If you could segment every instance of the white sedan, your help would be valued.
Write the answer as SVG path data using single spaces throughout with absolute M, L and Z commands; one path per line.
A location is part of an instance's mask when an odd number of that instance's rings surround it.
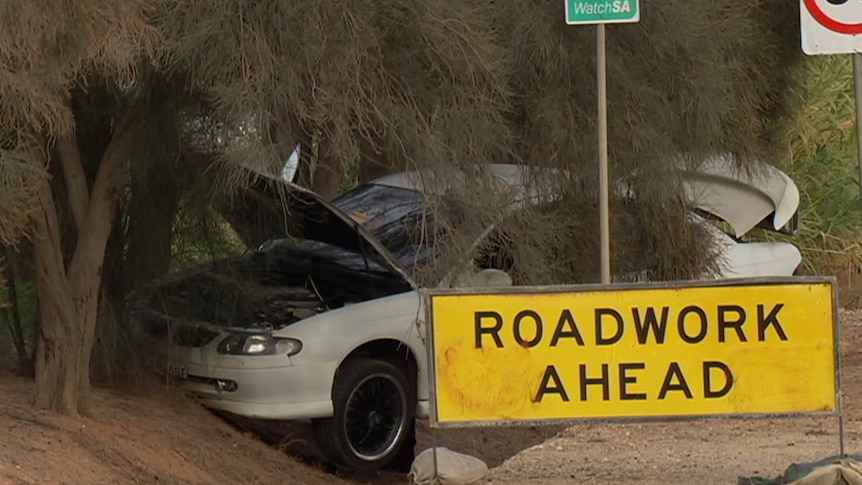
M 148 335 L 161 341 L 168 358 L 168 372 L 183 381 L 185 387 L 208 407 L 248 417 L 268 419 L 312 419 L 321 450 L 338 466 L 349 469 L 375 469 L 412 452 L 414 418 L 429 415 L 429 389 L 422 299 L 411 272 L 434 256 L 434 238 L 442 235 L 424 232 L 419 239 L 414 228 L 433 226 L 417 174 L 396 174 L 356 188 L 331 203 L 288 182 L 276 193 L 270 180 L 264 193 L 251 191 L 238 202 L 243 209 L 230 221 L 253 250 L 240 257 L 211 263 L 192 272 L 170 276 L 132 296 L 132 314 Z M 740 176 L 727 173 L 720 164 L 686 176 L 689 194 L 701 217 L 709 213 L 746 232 L 764 221 L 781 230 L 794 219 L 799 195 L 789 178 L 774 171 L 765 191 L 739 181 Z M 741 243 L 717 228 L 713 234 L 726 245 L 726 276 L 792 274 L 800 262 L 798 249 L 785 243 Z M 469 284 L 495 286 L 512 284 L 506 273 L 490 269 L 468 276 Z M 487 168 L 507 186 L 517 186 L 523 178 L 523 168 L 511 165 L 495 165 Z M 742 217 L 720 201 L 748 194 Z

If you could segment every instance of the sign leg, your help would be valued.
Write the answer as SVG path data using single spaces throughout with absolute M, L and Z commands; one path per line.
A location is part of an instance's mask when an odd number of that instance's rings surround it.
M 857 140 L 857 154 L 859 159 L 860 187 L 860 200 L 862 200 L 862 54 L 854 52 L 853 57 L 854 73 L 855 95 L 856 118 Z
M 432 445 L 433 465 L 434 483 L 439 483 L 438 459 L 437 452 L 437 432 L 436 428 L 432 427 L 431 429 L 432 435 Z M 842 450 L 843 448 L 843 439 L 842 441 Z
M 834 304 L 836 308 L 833 313 L 835 320 L 834 326 L 835 330 L 834 343 L 835 351 L 836 373 L 836 382 L 837 394 L 836 399 L 837 411 L 839 422 L 839 455 L 842 457 L 846 456 L 845 447 L 845 431 L 846 417 L 843 384 L 843 362 L 841 348 L 843 329 L 842 322 L 840 316 L 837 312 L 837 300 Z M 857 53 L 854 62 L 857 69 L 856 73 L 857 77 L 856 82 L 857 93 L 860 88 L 859 69 L 860 63 Z M 860 98 L 857 94 L 857 110 L 859 107 Z M 857 117 L 857 127 L 859 126 Z
M 601 283 L 606 284 L 611 283 L 610 270 L 610 234 L 609 211 L 609 188 L 608 143 L 607 98 L 606 36 L 604 24 L 597 24 L 597 87 L 598 109 L 598 137 L 599 171 L 600 217 L 601 274 Z
M 843 406 L 843 392 L 839 390 L 839 411 L 838 415 L 839 421 L 839 456 L 844 457 L 846 456 L 845 449 L 845 414 Z

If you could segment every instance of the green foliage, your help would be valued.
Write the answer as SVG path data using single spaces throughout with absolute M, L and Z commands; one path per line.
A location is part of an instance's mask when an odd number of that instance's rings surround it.
M 16 281 L 16 286 L 18 301 L 18 308 L 20 315 L 23 331 L 28 338 L 31 337 L 35 329 L 33 325 L 35 321 L 37 303 L 36 286 L 34 281 L 20 279 Z M 0 289 L 0 302 L 10 302 L 8 290 L 4 289 Z M 1 306 L 0 311 L 4 311 Z
M 797 113 L 788 131 L 786 153 L 788 171 L 799 187 L 801 195 L 800 210 L 800 229 L 792 241 L 800 247 L 807 267 L 811 273 L 838 275 L 844 286 L 853 286 L 862 268 L 862 247 L 859 240 L 862 235 L 862 205 L 860 205 L 859 172 L 856 138 L 852 56 L 819 56 L 808 59 L 799 74 L 801 80 L 800 87 L 791 91 L 790 99 Z M 858 305 L 859 297 L 851 292 L 845 292 L 846 304 Z
M 10 274 L 2 268 L 2 264 L 12 264 L 0 259 L 0 274 L 6 274 L 6 278 L 0 277 L 0 334 L 7 333 L 18 354 L 19 370 L 23 371 L 32 364 L 29 360 L 30 356 L 28 346 L 32 344 L 35 333 L 34 323 L 37 304 L 36 289 L 34 282 L 18 278 L 13 282 L 8 280 Z M 15 291 L 13 300 L 13 284 Z
M 227 255 L 239 253 L 247 249 L 230 226 L 218 214 L 211 212 L 202 215 L 200 208 L 188 207 L 180 210 L 177 216 L 172 244 L 172 271 L 182 270 L 213 259 L 218 259 Z

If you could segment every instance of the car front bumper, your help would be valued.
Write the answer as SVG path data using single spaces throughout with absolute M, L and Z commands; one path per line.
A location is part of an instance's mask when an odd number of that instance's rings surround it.
M 285 355 L 259 356 L 225 356 L 216 354 L 213 349 L 174 349 L 169 360 L 169 372 L 182 383 L 184 388 L 205 406 L 252 418 L 273 419 L 304 419 L 330 417 L 333 413 L 331 389 L 338 362 L 320 362 L 303 365 L 294 365 Z

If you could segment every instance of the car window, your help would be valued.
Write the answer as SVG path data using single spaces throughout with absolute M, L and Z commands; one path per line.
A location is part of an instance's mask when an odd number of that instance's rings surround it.
M 436 203 L 419 192 L 414 190 L 374 184 L 366 184 L 344 194 L 332 202 L 355 220 L 374 236 L 398 261 L 403 268 L 411 273 L 427 264 L 440 249 L 441 244 L 449 230 L 442 213 L 443 202 Z

